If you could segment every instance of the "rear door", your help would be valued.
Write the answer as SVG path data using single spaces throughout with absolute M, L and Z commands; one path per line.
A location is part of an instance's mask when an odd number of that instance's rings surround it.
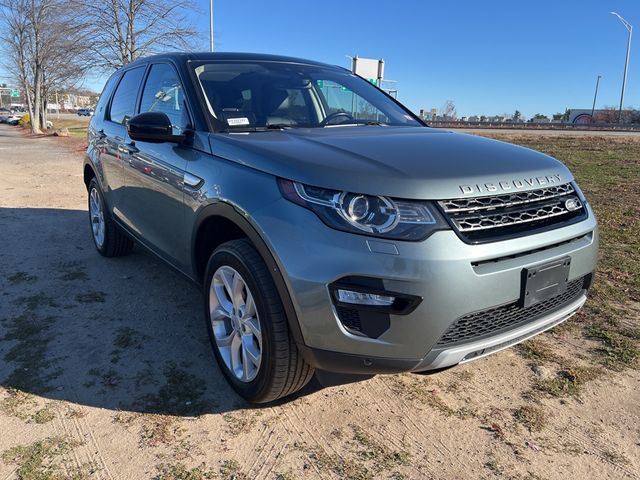
M 187 161 L 195 155 L 191 147 L 170 142 L 160 143 L 152 143 L 140 141 L 130 141 L 123 146 L 127 152 L 127 160 L 125 164 L 125 180 L 126 186 L 124 190 L 123 213 L 129 227 L 142 238 L 148 246 L 183 270 L 188 272 L 190 261 L 188 252 L 183 195 L 184 178 Z M 165 113 L 171 121 L 174 134 L 181 134 L 193 128 L 182 83 L 173 65 L 166 63 L 156 63 L 151 65 L 141 94 L 139 113 L 154 111 Z
M 116 216 L 121 217 L 121 208 L 124 183 L 123 160 L 123 150 L 127 137 L 126 122 L 133 116 L 141 83 L 146 67 L 141 66 L 125 71 L 121 78 L 110 102 L 102 126 L 98 134 L 102 137 L 104 150 L 101 154 L 105 193 L 109 206 Z

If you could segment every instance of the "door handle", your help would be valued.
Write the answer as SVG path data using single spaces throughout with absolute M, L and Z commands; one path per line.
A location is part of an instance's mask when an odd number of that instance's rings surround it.
M 122 146 L 122 153 L 129 155 L 135 154 L 139 152 L 139 149 L 136 147 L 134 142 L 129 143 Z
M 185 186 L 186 186 L 190 188 L 195 189 L 199 188 L 203 182 L 203 179 L 200 178 L 187 172 L 185 172 L 183 181 Z

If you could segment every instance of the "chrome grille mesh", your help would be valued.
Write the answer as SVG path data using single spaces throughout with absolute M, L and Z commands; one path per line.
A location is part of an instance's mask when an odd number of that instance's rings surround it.
M 485 197 L 467 198 L 448 200 L 441 202 L 442 208 L 448 213 L 489 209 L 500 207 L 508 207 L 516 205 L 545 200 L 556 197 L 576 193 L 573 187 L 569 182 L 567 184 L 529 191 L 523 192 Z
M 496 334 L 500 332 L 515 328 L 538 319 L 559 309 L 577 299 L 583 292 L 585 288 L 585 276 L 569 282 L 566 291 L 561 294 L 544 301 L 537 303 L 525 308 L 520 306 L 519 301 L 497 307 L 470 314 L 456 320 L 445 332 L 436 345 L 441 346 L 446 346 L 474 340 Z
M 459 231 L 463 232 L 496 228 L 535 221 L 569 213 L 564 206 L 563 200 L 558 200 L 540 205 L 540 204 L 530 206 L 525 209 L 519 209 L 515 211 L 505 211 L 497 213 L 486 212 L 455 217 L 451 218 Z
M 494 240 L 528 230 L 556 225 L 585 214 L 585 209 L 580 201 L 574 188 L 571 183 L 523 192 L 471 198 L 462 198 L 438 202 L 441 209 L 451 222 L 454 228 L 466 239 L 471 241 Z M 577 209 L 571 210 L 567 207 L 567 200 L 572 200 Z

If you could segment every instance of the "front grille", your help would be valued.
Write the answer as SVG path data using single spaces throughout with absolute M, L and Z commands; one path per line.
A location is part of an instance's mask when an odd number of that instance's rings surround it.
M 440 346 L 448 346 L 469 341 L 473 341 L 509 330 L 539 319 L 558 310 L 576 300 L 589 287 L 589 278 L 586 276 L 569 282 L 565 292 L 549 299 L 532 305 L 526 308 L 522 307 L 518 301 L 467 315 L 456 320 L 445 332 L 436 345 Z
M 462 198 L 437 202 L 458 233 L 464 240 L 475 243 L 505 239 L 525 233 L 529 234 L 541 229 L 554 228 L 579 220 L 586 216 L 586 211 L 571 183 L 523 192 L 472 198 Z M 573 204 L 573 211 L 568 208 L 568 204 Z

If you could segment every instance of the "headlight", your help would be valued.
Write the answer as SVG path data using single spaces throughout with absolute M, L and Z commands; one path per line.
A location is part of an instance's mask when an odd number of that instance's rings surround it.
M 439 218 L 428 202 L 399 200 L 393 199 L 383 196 L 376 196 L 346 192 L 309 186 L 279 178 L 279 185 L 284 197 L 315 212 L 324 223 L 333 228 L 349 232 L 384 238 L 415 241 L 424 239 L 435 230 L 447 228 L 446 223 Z

